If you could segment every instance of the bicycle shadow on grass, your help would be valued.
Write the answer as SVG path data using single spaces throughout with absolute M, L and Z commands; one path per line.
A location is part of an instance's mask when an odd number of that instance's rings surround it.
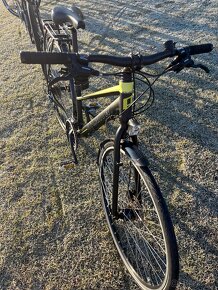
M 197 289 L 202 290 L 200 289 L 209 290 L 213 289 L 209 286 L 206 286 L 206 285 L 192 278 L 189 274 L 182 272 L 180 273 L 180 277 L 183 282 L 179 283 L 177 288 L 178 290 L 180 289 L 184 290 L 182 289 Z M 188 283 L 186 282 L 187 280 L 188 282 Z

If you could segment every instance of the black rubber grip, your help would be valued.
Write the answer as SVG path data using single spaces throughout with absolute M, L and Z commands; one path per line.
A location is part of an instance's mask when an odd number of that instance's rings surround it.
M 51 52 L 53 53 L 47 52 L 33 52 L 21 51 L 20 54 L 21 61 L 22 63 L 31 64 L 68 64 L 72 63 L 72 59 L 70 54 L 66 53 L 59 53 Z
M 208 53 L 212 51 L 213 49 L 213 45 L 209 43 L 207 44 L 198 45 L 190 46 L 188 48 L 190 56 L 191 55 L 199 54 Z

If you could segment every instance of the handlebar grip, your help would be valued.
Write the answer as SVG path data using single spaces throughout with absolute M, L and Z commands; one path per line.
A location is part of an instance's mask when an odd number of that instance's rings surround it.
M 213 44 L 208 43 L 206 44 L 199 45 L 189 46 L 188 48 L 190 56 L 191 55 L 199 54 L 208 53 L 212 51 L 213 49 Z
M 72 63 L 72 60 L 70 54 L 66 53 L 50 52 L 35 52 L 21 51 L 20 54 L 20 58 L 22 63 L 29 64 L 68 64 Z

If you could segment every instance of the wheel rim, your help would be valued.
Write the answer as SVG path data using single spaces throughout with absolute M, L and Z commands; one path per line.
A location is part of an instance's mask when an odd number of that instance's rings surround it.
M 104 202 L 107 218 L 112 235 L 119 252 L 125 264 L 140 286 L 146 286 L 154 289 L 158 289 L 166 282 L 167 276 L 167 254 L 166 243 L 162 231 L 162 225 L 160 225 L 160 219 L 155 207 L 152 199 L 148 193 L 142 178 L 139 174 L 140 186 L 139 181 L 135 180 L 135 168 L 129 161 L 122 151 L 121 162 L 123 164 L 120 169 L 119 186 L 119 196 L 118 207 L 121 214 L 119 219 L 114 219 L 111 214 L 113 158 L 113 148 L 111 147 L 103 157 L 100 174 L 104 196 Z M 134 188 L 141 187 L 136 194 L 132 194 Z

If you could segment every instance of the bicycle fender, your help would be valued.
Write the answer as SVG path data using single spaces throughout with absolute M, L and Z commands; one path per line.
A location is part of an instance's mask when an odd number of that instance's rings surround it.
M 132 143 L 128 141 L 126 141 L 122 144 L 122 148 L 129 157 L 130 158 L 131 158 L 135 165 L 139 166 L 140 167 L 144 167 L 149 165 L 149 161 L 148 160 L 138 148 L 137 146 Z

